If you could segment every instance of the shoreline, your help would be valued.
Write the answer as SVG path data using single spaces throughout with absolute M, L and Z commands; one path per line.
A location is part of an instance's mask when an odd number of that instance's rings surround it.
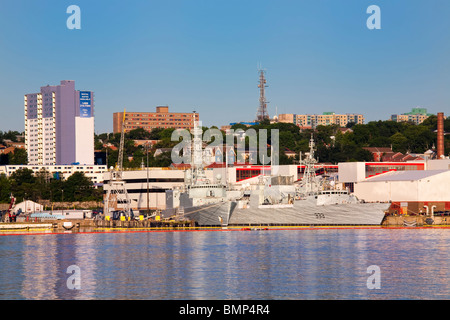
M 0 236 L 27 235 L 36 235 L 91 234 L 123 233 L 174 232 L 205 232 L 218 231 L 222 232 L 231 231 L 295 231 L 318 230 L 385 230 L 404 229 L 408 230 L 427 229 L 450 229 L 450 225 L 435 225 L 413 226 L 394 226 L 372 225 L 338 225 L 296 226 L 283 225 L 277 226 L 228 226 L 227 228 L 217 227 L 183 227 L 179 228 L 167 227 L 135 227 L 137 228 L 115 227 L 111 228 L 105 227 L 82 227 L 71 230 L 65 230 L 48 227 L 42 227 L 42 222 L 34 228 L 30 226 L 27 228 L 15 228 L 11 227 L 6 229 L 0 229 Z

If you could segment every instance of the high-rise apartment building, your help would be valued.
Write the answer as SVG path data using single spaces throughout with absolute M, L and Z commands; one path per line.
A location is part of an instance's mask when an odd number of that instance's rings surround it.
M 132 112 L 126 111 L 125 114 L 124 127 L 125 133 L 135 129 L 140 128 L 150 131 L 155 128 L 164 128 L 187 129 L 193 129 L 194 125 L 194 115 L 197 122 L 199 119 L 199 113 L 177 113 L 169 112 L 169 106 L 156 106 L 156 112 Z M 121 132 L 122 123 L 124 116 L 124 112 L 117 112 L 113 114 L 113 132 L 117 133 Z
M 336 124 L 342 127 L 346 127 L 348 123 L 364 124 L 365 119 L 362 114 L 336 114 L 333 112 L 325 112 L 321 115 L 313 114 L 280 114 L 278 118 L 279 122 L 291 123 L 295 124 L 301 128 L 314 128 L 320 125 L 329 125 Z
M 420 124 L 432 114 L 427 113 L 427 109 L 425 108 L 415 107 L 417 108 L 412 108 L 411 112 L 407 113 L 399 114 L 395 114 L 391 115 L 391 120 L 397 122 L 412 122 L 416 124 Z
M 25 118 L 25 143 L 28 156 L 28 163 L 34 165 L 61 165 L 74 163 L 87 164 L 94 164 L 94 93 L 90 91 L 83 91 L 75 90 L 75 82 L 71 80 L 62 80 L 60 85 L 52 86 L 48 85 L 41 88 L 39 93 L 24 94 Z

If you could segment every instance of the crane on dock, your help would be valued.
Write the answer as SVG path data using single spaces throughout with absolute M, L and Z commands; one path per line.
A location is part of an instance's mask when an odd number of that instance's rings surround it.
M 110 177 L 106 197 L 104 203 L 104 213 L 106 220 L 110 220 L 123 219 L 129 219 L 133 218 L 133 213 L 131 207 L 131 201 L 127 192 L 126 183 L 123 179 L 123 163 L 124 141 L 124 132 L 125 134 L 124 126 L 126 113 L 126 109 L 124 109 L 121 130 L 121 134 L 118 158 L 116 166 L 110 168 Z

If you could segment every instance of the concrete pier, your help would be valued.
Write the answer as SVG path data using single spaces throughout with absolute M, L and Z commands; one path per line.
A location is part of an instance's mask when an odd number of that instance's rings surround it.
M 43 229 L 50 229 L 53 227 L 53 223 L 0 223 L 0 231 L 15 230 L 24 230 Z

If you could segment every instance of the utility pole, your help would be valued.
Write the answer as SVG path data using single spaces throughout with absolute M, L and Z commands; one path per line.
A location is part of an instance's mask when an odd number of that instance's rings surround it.
M 146 169 L 147 173 L 147 215 L 149 215 L 149 157 L 148 159 L 149 153 L 149 143 L 147 140 L 146 147 L 147 155 L 146 153 L 147 161 L 147 165 Z

